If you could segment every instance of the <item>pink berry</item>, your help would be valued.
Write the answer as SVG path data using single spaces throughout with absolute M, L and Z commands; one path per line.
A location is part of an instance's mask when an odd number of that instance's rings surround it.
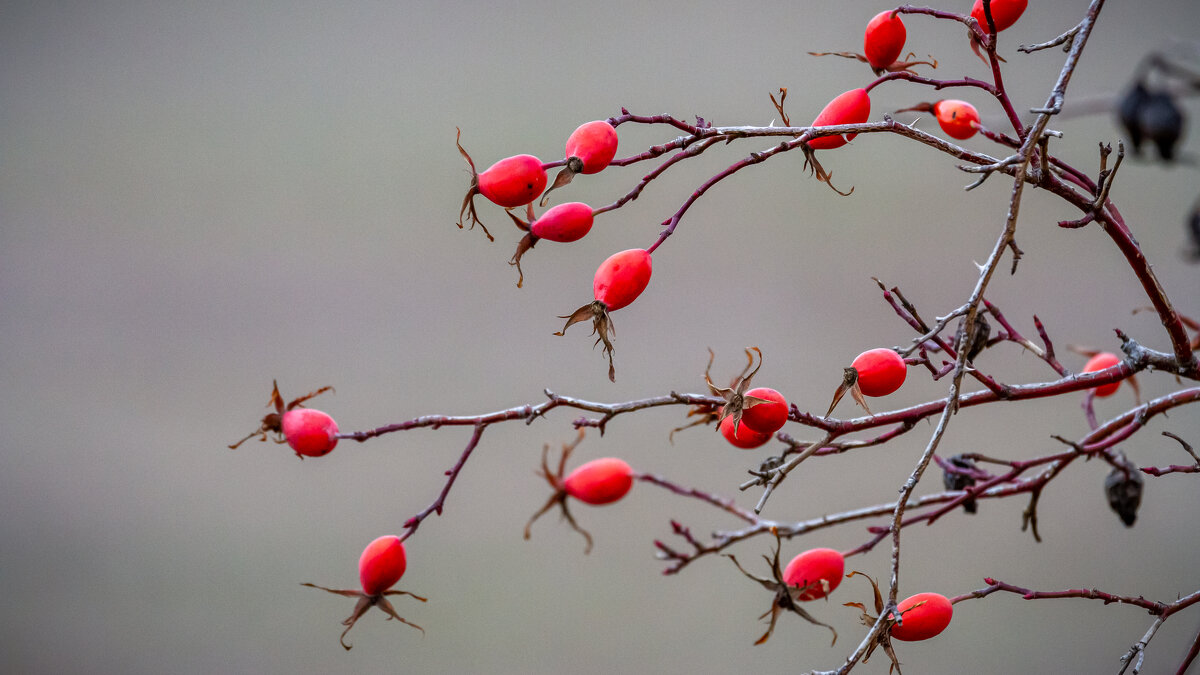
M 905 380 L 907 369 L 903 358 L 892 349 L 878 348 L 861 353 L 852 363 L 852 367 L 858 372 L 857 382 L 863 395 L 875 397 L 885 396 L 898 390 Z
M 956 139 L 965 140 L 975 135 L 980 119 L 977 109 L 971 104 L 965 101 L 950 99 L 939 101 L 933 105 L 933 111 L 941 128 L 950 136 Z
M 867 25 L 864 36 L 864 52 L 869 64 L 878 71 L 884 69 L 899 59 L 906 40 L 906 29 L 898 14 L 893 9 L 877 14 Z
M 761 387 L 752 389 L 746 392 L 745 396 L 764 399 L 768 402 L 758 404 L 744 408 L 740 423 L 757 432 L 770 435 L 782 428 L 788 418 L 788 405 L 786 400 L 777 390 Z
M 891 629 L 892 638 L 903 641 L 920 641 L 934 637 L 942 632 L 950 623 L 953 615 L 953 606 L 946 597 L 937 593 L 928 592 L 914 595 L 898 603 L 897 608 L 902 618 L 902 623 L 893 625 Z
M 594 298 L 605 305 L 608 311 L 614 311 L 629 305 L 644 291 L 648 284 L 652 273 L 652 262 L 650 253 L 643 249 L 631 249 L 616 253 L 604 261 L 597 270 L 594 277 Z
M 549 209 L 539 218 L 530 223 L 530 231 L 536 237 L 557 242 L 571 242 L 580 239 L 590 231 L 594 221 L 593 210 L 586 204 L 578 202 L 570 202 L 555 206 Z
M 1102 352 L 1092 357 L 1085 365 L 1083 371 L 1085 373 L 1093 372 L 1106 369 L 1116 365 L 1122 360 L 1115 354 L 1107 352 Z M 1120 382 L 1118 381 L 1094 387 L 1094 393 L 1096 397 L 1107 397 L 1113 395 L 1119 388 Z
M 587 122 L 579 127 L 567 138 L 565 149 L 567 159 L 576 158 L 581 161 L 582 167 L 578 172 L 585 174 L 595 174 L 606 168 L 615 156 L 618 144 L 617 133 L 613 126 L 606 121 Z
M 305 408 L 297 408 L 283 412 L 281 424 L 282 433 L 288 444 L 300 456 L 320 457 L 332 451 L 337 444 L 338 426 L 328 414 L 317 410 Z
M 360 581 L 364 593 L 369 596 L 377 596 L 392 587 L 403 575 L 406 569 L 406 554 L 402 541 L 393 534 L 377 538 L 366 547 L 360 557 L 359 566 Z
M 1013 25 L 1020 17 L 1027 7 L 1028 0 L 992 0 L 990 4 L 991 15 L 997 32 L 1003 31 Z M 975 0 L 971 13 L 972 17 L 976 19 L 985 34 L 989 30 L 983 6 L 983 0 Z
M 846 124 L 855 124 L 865 122 L 869 119 L 871 103 L 868 92 L 864 89 L 855 89 L 846 92 L 836 97 L 823 109 L 810 126 L 826 126 Z M 841 147 L 854 138 L 856 134 L 824 136 L 808 141 L 808 145 L 814 149 L 830 149 Z
M 563 481 L 563 489 L 570 496 L 592 505 L 601 505 L 611 503 L 620 499 L 630 490 L 633 480 L 633 471 L 629 464 L 620 459 L 611 457 L 593 460 L 582 465 L 569 474 Z
M 541 194 L 547 183 L 547 176 L 540 160 L 532 155 L 522 154 L 500 160 L 483 172 L 478 174 L 478 190 L 483 196 L 499 206 L 510 208 L 529 204 Z
M 827 548 L 819 548 L 806 551 L 798 555 L 789 562 L 784 571 L 783 582 L 792 589 L 804 589 L 796 599 L 803 601 L 809 601 L 825 597 L 839 585 L 844 575 L 844 557 L 840 552 Z

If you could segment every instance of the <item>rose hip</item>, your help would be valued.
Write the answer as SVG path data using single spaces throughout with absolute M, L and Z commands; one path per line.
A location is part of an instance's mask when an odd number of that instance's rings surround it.
M 803 552 L 791 560 L 786 567 L 783 574 L 783 580 L 791 589 L 800 591 L 796 599 L 802 601 L 810 601 L 825 597 L 839 586 L 844 574 L 844 557 L 840 552 L 827 548 L 817 548 Z
M 582 465 L 564 477 L 566 464 L 572 452 L 584 438 L 582 429 L 574 442 L 564 444 L 556 472 L 551 470 L 548 460 L 550 450 L 549 445 L 544 446 L 539 475 L 543 477 L 554 491 L 548 500 L 529 520 L 524 531 L 524 539 L 531 539 L 531 526 L 542 515 L 556 506 L 560 508 L 563 516 L 574 530 L 580 533 L 586 540 L 585 554 L 591 551 L 592 539 L 589 533 L 577 524 L 569 510 L 567 501 L 569 497 L 591 505 L 606 505 L 617 501 L 624 497 L 631 489 L 635 473 L 628 463 L 618 458 L 610 457 L 593 460 Z
M 825 126 L 862 123 L 869 119 L 871 104 L 868 92 L 861 88 L 848 91 L 836 97 L 823 109 L 810 126 Z M 830 149 L 841 147 L 854 138 L 856 134 L 820 136 L 807 142 L 812 149 Z
M 604 353 L 609 359 L 609 379 L 615 382 L 615 369 L 612 359 L 613 347 L 612 342 L 613 330 L 609 313 L 628 306 L 647 288 L 652 272 L 652 261 L 650 253 L 643 249 L 630 249 L 612 255 L 599 266 L 593 279 L 594 301 L 581 307 L 570 315 L 559 316 L 567 320 L 562 330 L 554 334 L 561 336 L 572 325 L 589 319 L 593 321 L 594 334 L 598 335 L 597 342 L 604 344 Z
M 391 618 L 424 632 L 423 628 L 399 616 L 388 597 L 405 594 L 424 603 L 427 599 L 406 591 L 390 590 L 405 573 L 407 565 L 405 549 L 401 539 L 393 535 L 386 535 L 373 540 L 363 551 L 359 560 L 359 574 L 362 591 L 334 589 L 308 583 L 302 585 L 342 596 L 358 598 L 352 615 L 342 622 L 346 627 L 339 640 L 347 651 L 353 647 L 345 641 L 345 637 L 358 620 L 372 607 L 378 607 Z
M 903 641 L 920 641 L 934 637 L 942 632 L 950 623 L 953 615 L 953 606 L 946 597 L 937 593 L 928 592 L 916 594 L 898 603 L 897 609 L 902 618 L 902 622 L 891 626 L 891 638 Z
M 889 10 L 880 13 L 873 17 L 866 27 L 864 35 L 864 54 L 869 64 L 879 73 L 898 60 L 902 52 L 906 39 L 906 29 L 898 14 L 895 10 Z

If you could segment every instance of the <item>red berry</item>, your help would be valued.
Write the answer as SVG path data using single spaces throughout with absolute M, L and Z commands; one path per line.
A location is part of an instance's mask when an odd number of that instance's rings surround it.
M 594 277 L 594 299 L 603 302 L 609 312 L 623 308 L 633 302 L 647 287 L 652 273 L 652 262 L 650 253 L 643 249 L 631 249 L 613 254 L 599 266 Z
M 510 208 L 529 204 L 540 195 L 547 185 L 547 175 L 540 160 L 532 155 L 522 154 L 500 160 L 483 172 L 478 174 L 478 190 L 483 196 L 499 206 Z
M 335 421 L 327 414 L 317 410 L 305 408 L 297 408 L 283 412 L 281 424 L 282 432 L 288 444 L 298 455 L 314 457 L 320 457 L 332 451 L 337 444 L 338 427 Z
M 865 89 L 855 89 L 846 92 L 833 99 L 818 115 L 811 126 L 822 126 L 863 123 L 867 121 L 870 115 L 870 99 L 868 93 Z M 808 141 L 809 146 L 815 149 L 832 149 L 842 146 L 854 138 L 856 134 L 825 136 Z
M 567 139 L 565 147 L 567 159 L 577 158 L 583 163 L 579 172 L 585 174 L 595 174 L 607 167 L 616 154 L 618 143 L 617 133 L 613 126 L 606 121 L 592 121 L 579 126 Z
M 997 32 L 1003 31 L 1014 24 L 1020 17 L 1027 7 L 1027 0 L 992 0 L 990 4 L 991 15 Z M 976 19 L 985 34 L 989 30 L 983 6 L 983 0 L 975 0 L 971 13 L 972 17 Z
M 950 624 L 953 613 L 953 606 L 946 597 L 937 593 L 928 592 L 914 595 L 900 602 L 897 607 L 902 617 L 902 624 L 893 625 L 891 632 L 892 638 L 903 641 L 919 641 L 931 638 L 941 633 Z
M 906 40 L 906 29 L 898 14 L 893 9 L 877 14 L 867 25 L 864 37 L 864 52 L 869 64 L 877 70 L 882 70 L 899 59 Z
M 964 140 L 973 136 L 977 131 L 976 126 L 980 120 L 977 109 L 970 103 L 959 100 L 948 99 L 939 101 L 933 105 L 933 111 L 943 131 L 955 139 Z
M 839 551 L 826 548 L 819 548 L 806 551 L 798 555 L 789 562 L 784 571 L 783 582 L 792 589 L 805 589 L 796 599 L 803 601 L 810 601 L 825 597 L 839 585 L 844 575 L 844 557 Z
M 386 535 L 378 538 L 368 544 L 360 557 L 359 566 L 360 581 L 364 593 L 369 596 L 377 596 L 390 588 L 402 577 L 406 569 L 406 555 L 402 541 L 394 535 Z
M 556 242 L 571 242 L 580 239 L 589 232 L 593 224 L 593 210 L 586 204 L 578 202 L 571 202 L 555 206 L 546 211 L 542 216 L 530 224 L 530 230 L 534 236 Z
M 1117 365 L 1121 360 L 1117 355 L 1107 352 L 1102 352 L 1092 357 L 1085 365 L 1083 371 L 1085 373 L 1093 372 L 1101 370 Z M 1094 393 L 1096 397 L 1108 397 L 1115 393 L 1119 387 L 1120 382 L 1118 381 L 1094 387 Z
M 735 436 L 733 418 L 727 417 L 721 421 L 719 430 L 726 440 L 736 447 L 744 449 L 752 449 L 762 446 L 773 438 L 773 434 L 756 431 L 750 428 L 743 423 L 739 425 Z
M 759 398 L 768 401 L 744 408 L 740 423 L 757 432 L 770 435 L 782 428 L 788 417 L 788 404 L 784 397 L 777 391 L 773 389 L 760 387 L 746 391 L 745 396 Z
M 905 380 L 907 369 L 903 358 L 891 348 L 877 348 L 862 353 L 852 362 L 852 366 L 858 373 L 857 383 L 862 393 L 867 396 L 878 397 L 890 394 L 898 390 Z
M 601 458 L 586 463 L 577 468 L 563 480 L 563 488 L 567 494 L 588 504 L 599 505 L 611 503 L 620 499 L 631 489 L 633 478 L 633 470 L 626 462 L 618 458 Z

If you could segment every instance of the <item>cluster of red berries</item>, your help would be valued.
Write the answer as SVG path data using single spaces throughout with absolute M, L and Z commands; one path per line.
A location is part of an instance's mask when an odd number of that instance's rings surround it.
M 874 16 L 868 23 L 864 32 L 863 55 L 843 52 L 836 55 L 853 57 L 869 64 L 876 74 L 891 71 L 908 70 L 922 62 L 900 60 L 907 37 L 907 32 L 898 10 L 886 10 Z M 955 139 L 964 140 L 973 136 L 979 127 L 980 119 L 977 109 L 966 101 L 948 99 L 930 103 L 925 103 L 906 109 L 932 112 L 944 132 Z M 869 118 L 871 105 L 868 88 L 850 90 L 834 98 L 815 119 L 811 126 L 820 126 L 864 123 Z M 990 11 L 997 33 L 1011 27 L 1020 17 L 1027 7 L 1027 0 L 993 0 L 990 4 Z M 807 144 L 814 149 L 830 149 L 839 147 L 854 139 L 854 134 L 816 137 Z M 989 32 L 982 0 L 976 0 L 970 14 L 977 21 L 984 32 Z

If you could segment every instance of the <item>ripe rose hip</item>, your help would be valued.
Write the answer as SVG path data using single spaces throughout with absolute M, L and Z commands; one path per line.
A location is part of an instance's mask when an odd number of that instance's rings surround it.
M 933 106 L 933 112 L 940 126 L 947 135 L 960 140 L 968 139 L 976 134 L 980 118 L 977 110 L 972 104 L 960 100 L 949 99 L 936 102 Z
M 342 622 L 346 627 L 339 640 L 347 651 L 353 646 L 344 641 L 346 636 L 356 622 L 372 607 L 378 607 L 392 618 L 424 632 L 423 628 L 400 617 L 387 596 L 407 595 L 423 602 L 427 600 L 410 592 L 390 589 L 403 575 L 406 570 L 406 555 L 402 540 L 394 535 L 388 535 L 377 538 L 366 546 L 359 559 L 359 574 L 362 591 L 333 589 L 309 583 L 301 584 L 341 596 L 357 598 L 357 602 L 351 616 Z
M 871 103 L 868 92 L 861 88 L 848 91 L 836 97 L 823 109 L 810 126 L 825 126 L 845 124 L 855 124 L 865 122 L 869 119 Z M 830 149 L 841 147 L 854 138 L 857 134 L 824 136 L 808 141 L 808 145 L 814 149 Z
M 590 231 L 594 221 L 593 209 L 585 203 L 577 202 L 569 202 L 550 208 L 539 218 L 530 223 L 530 231 L 535 237 L 557 242 L 571 242 L 581 239 Z
M 880 13 L 873 17 L 866 27 L 864 37 L 864 54 L 869 64 L 879 73 L 898 60 L 902 52 L 906 39 L 906 29 L 898 14 L 893 10 L 889 10 Z
M 875 397 L 885 396 L 898 390 L 905 380 L 907 368 L 903 358 L 891 348 L 877 348 L 861 353 L 851 364 L 858 374 L 858 385 L 864 395 Z
M 281 425 L 283 435 L 289 445 L 299 456 L 320 457 L 332 451 L 338 442 L 338 427 L 334 420 L 327 414 L 318 410 L 302 408 L 287 411 L 283 414 Z
M 473 201 L 475 195 L 480 194 L 494 203 L 505 208 L 513 208 L 531 203 L 543 192 L 547 183 L 547 175 L 540 160 L 532 155 L 522 154 L 509 157 L 498 161 L 482 173 L 477 173 L 473 160 L 460 143 L 461 131 L 459 129 L 456 143 L 460 153 L 470 166 L 471 181 L 461 207 L 458 227 L 463 228 L 464 214 L 470 217 L 472 229 L 478 223 L 490 241 L 494 239 L 479 219 Z
M 235 449 L 251 438 L 257 437 L 265 442 L 272 433 L 277 444 L 287 442 L 301 460 L 306 456 L 319 457 L 329 453 L 337 444 L 338 426 L 327 413 L 301 407 L 304 402 L 334 388 L 326 386 L 285 403 L 278 389 L 277 383 L 273 383 L 273 391 L 267 405 L 275 410 L 264 416 L 258 429 L 228 447 Z
M 914 595 L 898 603 L 897 608 L 902 618 L 902 623 L 893 625 L 891 629 L 891 638 L 903 641 L 920 641 L 934 637 L 942 632 L 950 623 L 953 615 L 953 606 L 946 597 L 937 593 L 928 592 Z
M 540 160 L 532 155 L 522 154 L 500 160 L 477 176 L 479 193 L 497 205 L 507 208 L 522 206 L 532 202 L 542 193 L 547 183 L 547 176 Z
M 593 460 L 582 465 L 569 474 L 563 481 L 563 488 L 567 494 L 588 504 L 599 505 L 611 503 L 620 499 L 630 490 L 633 480 L 633 470 L 626 462 L 618 458 L 609 457 Z
M 364 550 L 359 559 L 359 572 L 361 585 L 364 593 L 372 596 L 381 594 L 400 580 L 406 570 L 406 556 L 403 544 L 397 536 L 387 535 L 375 539 Z
M 790 561 L 783 572 L 783 580 L 790 589 L 803 589 L 795 598 L 801 601 L 809 601 L 823 598 L 837 588 L 844 576 L 844 557 L 840 552 L 827 548 L 816 548 L 801 553 Z
M 518 228 L 527 233 L 519 242 L 516 250 L 509 263 L 517 267 L 519 274 L 518 288 L 523 285 L 523 272 L 520 265 L 523 255 L 535 246 L 538 241 L 542 239 L 558 242 L 572 242 L 582 238 L 590 231 L 594 221 L 594 212 L 588 205 L 580 202 L 570 202 L 550 208 L 539 218 L 534 218 L 532 205 L 527 206 L 528 222 L 524 221 L 509 211 L 508 214 Z
M 1083 372 L 1088 373 L 1107 369 L 1120 363 L 1121 359 L 1115 354 L 1107 352 L 1101 352 L 1090 358 L 1084 367 Z M 1094 387 L 1094 395 L 1098 397 L 1107 397 L 1113 395 L 1118 389 L 1120 385 L 1120 381 L 1110 383 Z
M 614 127 L 606 121 L 601 120 L 586 123 L 578 127 L 568 138 L 565 146 L 566 164 L 556 177 L 553 184 L 542 197 L 541 205 L 545 206 L 551 192 L 570 183 L 576 174 L 595 174 L 607 167 L 615 156 L 618 143 L 618 138 Z
M 743 423 L 739 425 L 735 434 L 733 417 L 725 417 L 721 422 L 719 428 L 720 433 L 725 437 L 727 441 L 736 447 L 744 449 L 752 449 L 762 446 L 773 438 L 773 433 L 765 433 L 753 430 L 744 423 L 746 417 L 743 417 Z
M 647 287 L 652 273 L 652 262 L 650 253 L 643 249 L 630 249 L 612 255 L 601 264 L 594 276 L 594 298 L 605 304 L 608 311 L 615 311 L 631 304 Z
M 604 505 L 618 501 L 628 493 L 636 473 L 625 461 L 612 457 L 593 460 L 582 465 L 564 477 L 565 467 L 571 454 L 584 437 L 582 429 L 575 441 L 564 445 L 556 472 L 552 471 L 548 463 L 549 445 L 544 446 L 541 465 L 539 473 L 552 488 L 553 493 L 545 503 L 529 520 L 524 531 L 524 539 L 530 539 L 532 525 L 542 515 L 556 506 L 560 508 L 563 516 L 574 530 L 580 533 L 586 540 L 585 554 L 591 551 L 592 539 L 589 533 L 578 525 L 569 511 L 567 499 L 571 497 L 592 505 Z
M 569 165 L 572 158 L 580 160 L 581 166 L 576 173 L 595 174 L 606 168 L 615 156 L 618 144 L 616 129 L 606 121 L 600 120 L 586 123 L 578 127 L 567 139 L 565 149 Z
M 745 396 L 760 399 L 765 401 L 744 408 L 741 416 L 740 423 L 759 433 L 771 435 L 783 427 L 788 418 L 788 405 L 786 399 L 777 391 L 770 388 L 760 387 L 746 391 Z
M 643 249 L 630 249 L 612 255 L 599 266 L 593 279 L 594 301 L 581 307 L 570 315 L 559 316 L 568 320 L 562 330 L 554 334 L 562 336 L 571 325 L 589 319 L 593 321 L 593 333 L 598 336 L 597 343 L 604 343 L 604 352 L 609 360 L 609 379 L 615 382 L 615 369 L 612 359 L 613 347 L 612 342 L 613 330 L 609 313 L 631 304 L 647 288 L 652 272 L 652 262 L 650 253 Z
M 1027 0 L 992 0 L 990 4 L 991 15 L 997 32 L 1003 31 L 1013 25 L 1020 17 L 1027 7 Z M 977 20 L 984 33 L 988 33 L 989 29 L 983 6 L 983 0 L 975 0 L 970 15 Z

